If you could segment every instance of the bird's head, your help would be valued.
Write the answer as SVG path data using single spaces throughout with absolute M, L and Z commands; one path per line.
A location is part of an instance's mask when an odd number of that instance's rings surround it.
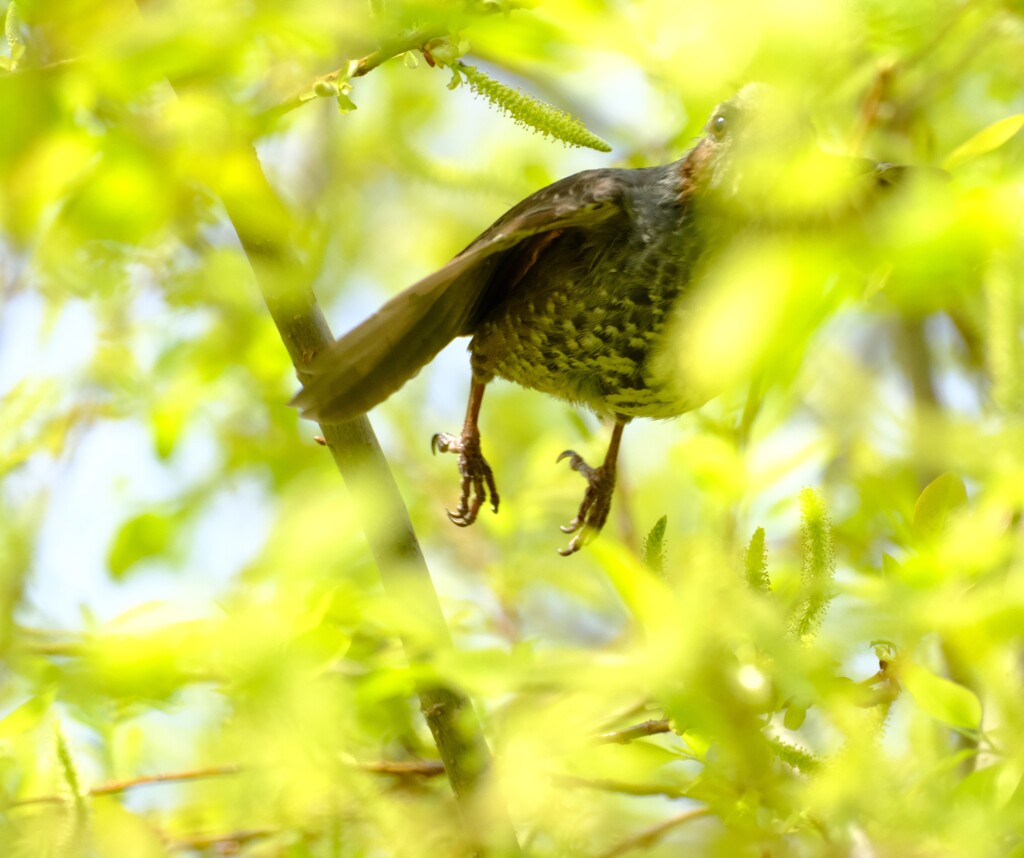
M 813 220 L 846 207 L 864 184 L 862 178 L 874 165 L 867 161 L 825 153 L 818 145 L 813 126 L 789 92 L 760 82 L 745 85 L 734 97 L 718 105 L 706 123 L 701 141 L 685 158 L 682 169 L 690 192 L 728 213 L 756 220 Z

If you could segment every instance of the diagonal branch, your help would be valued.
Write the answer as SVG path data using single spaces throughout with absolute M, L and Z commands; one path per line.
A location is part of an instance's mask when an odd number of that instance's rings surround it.
M 321 426 L 322 436 L 353 497 L 386 593 L 407 618 L 415 619 L 401 639 L 410 664 L 429 667 L 453 644 L 431 577 L 400 493 L 366 415 L 346 423 Z M 223 205 L 252 268 L 257 285 L 300 378 L 314 356 L 328 347 L 334 339 L 311 288 L 312 273 L 300 258 L 293 235 L 294 217 L 268 180 L 253 146 L 249 142 L 229 153 L 232 169 L 224 171 L 210 183 Z M 469 842 L 477 856 L 486 853 L 513 856 L 520 854 L 516 835 L 489 772 L 490 754 L 471 702 L 460 693 L 436 681 L 421 681 L 417 689 L 421 708 L 445 768 Z M 430 34 L 419 30 L 405 41 L 387 46 L 345 70 L 364 74 Z M 142 11 L 149 0 L 137 0 Z
M 417 619 L 416 628 L 407 632 L 402 641 L 410 663 L 430 666 L 452 643 L 441 606 L 402 498 L 366 415 L 342 424 L 323 424 L 320 431 L 352 495 L 386 592 L 406 616 Z M 300 377 L 314 356 L 331 344 L 334 340 L 310 286 L 311 274 L 301 262 L 288 232 L 293 219 L 265 176 L 254 148 L 236 153 L 235 171 L 216 188 L 249 260 L 262 295 Z M 506 856 L 519 854 L 514 832 L 487 774 L 490 756 L 470 701 L 456 691 L 437 683 L 423 683 L 418 690 L 421 709 L 431 731 L 472 842 Z
M 683 812 L 645 830 L 623 841 L 601 854 L 599 858 L 616 858 L 629 852 L 639 849 L 646 849 L 654 845 L 673 829 L 694 820 L 710 815 L 710 810 L 705 807 Z

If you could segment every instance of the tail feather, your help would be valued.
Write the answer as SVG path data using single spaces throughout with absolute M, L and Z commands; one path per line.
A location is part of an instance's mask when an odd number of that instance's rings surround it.
M 307 418 L 325 423 L 343 422 L 366 412 L 398 390 L 454 338 L 470 333 L 470 323 L 497 260 L 493 256 L 468 265 L 458 257 L 444 267 L 393 298 L 379 310 L 320 354 L 307 370 L 309 378 L 303 389 L 291 402 Z
M 291 402 L 307 418 L 328 423 L 342 422 L 364 413 L 399 389 L 455 337 L 471 334 L 483 308 L 514 286 L 550 242 L 550 237 L 531 242 L 532 237 L 556 234 L 569 227 L 589 227 L 622 213 L 624 188 L 642 183 L 650 171 L 591 170 L 565 178 L 529 196 L 505 214 L 444 267 L 402 292 L 360 325 L 334 343 L 305 370 L 308 378 L 303 389 Z

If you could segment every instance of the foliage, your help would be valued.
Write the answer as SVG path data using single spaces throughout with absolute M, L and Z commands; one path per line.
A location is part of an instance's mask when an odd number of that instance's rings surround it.
M 471 698 L 491 749 L 499 788 L 487 801 L 508 814 L 527 855 L 1024 855 L 1024 717 L 1020 631 L 1024 626 L 1024 301 L 1022 249 L 1024 22 L 1019 5 L 994 2 L 695 3 L 552 0 L 548 3 L 318 0 L 278 3 L 7 0 L 0 83 L 0 852 L 12 856 L 219 854 L 326 856 L 467 854 L 466 834 L 415 695 L 424 688 L 454 688 Z M 482 413 L 483 442 L 503 496 L 500 511 L 461 531 L 445 519 L 457 490 L 454 462 L 426 455 L 433 431 L 458 425 L 469 374 L 460 343 L 373 413 L 441 597 L 455 645 L 428 660 L 403 650 L 430 623 L 384 589 L 359 522 L 376 498 L 350 495 L 310 427 L 286 406 L 296 378 L 225 201 L 293 251 L 338 332 L 455 253 L 521 196 L 578 168 L 663 163 L 691 146 L 713 106 L 748 80 L 767 80 L 800 102 L 826 151 L 950 170 L 948 181 L 912 183 L 856 223 L 738 235 L 700 284 L 701 295 L 671 354 L 681 378 L 720 391 L 701 411 L 668 424 L 636 421 L 626 429 L 619 490 L 606 531 L 569 560 L 555 553 L 583 483 L 554 462 L 567 445 L 599 458 L 606 430 L 565 404 L 496 382 Z M 454 71 L 508 110 L 519 89 L 541 102 L 535 127 L 572 113 L 615 145 L 612 155 L 565 150 L 449 83 Z M 259 205 L 250 164 L 253 143 L 282 204 Z M 780 205 L 802 205 L 817 189 L 815 175 L 790 185 Z

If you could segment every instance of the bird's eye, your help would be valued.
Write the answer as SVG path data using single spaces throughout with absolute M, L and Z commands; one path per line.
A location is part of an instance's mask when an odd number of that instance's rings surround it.
M 725 115 L 718 114 L 720 115 L 713 117 L 710 123 L 710 133 L 716 140 L 720 140 L 725 136 L 728 124 Z

